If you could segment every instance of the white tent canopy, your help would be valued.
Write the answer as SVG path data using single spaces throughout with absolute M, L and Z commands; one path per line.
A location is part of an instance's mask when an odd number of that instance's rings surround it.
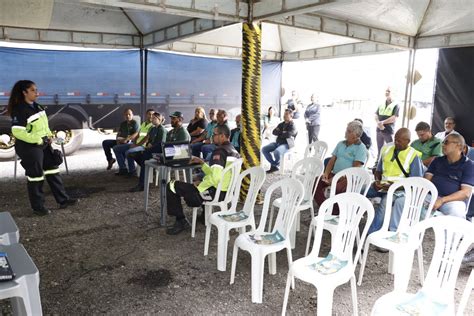
M 249 16 L 262 23 L 262 57 L 267 60 L 302 60 L 376 53 L 403 49 L 420 48 L 474 46 L 474 1 L 470 0 L 270 0 L 249 1 L 229 0 L 55 0 L 0 0 L 0 40 L 6 41 L 107 48 L 152 48 L 172 51 L 230 57 L 240 57 L 242 44 L 241 23 L 247 21 Z

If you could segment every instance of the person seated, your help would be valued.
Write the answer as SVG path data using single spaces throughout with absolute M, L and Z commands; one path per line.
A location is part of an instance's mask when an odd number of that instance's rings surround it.
M 138 185 L 129 190 L 132 192 L 138 192 L 144 190 L 144 184 L 145 168 L 144 164 L 146 160 L 152 159 L 154 153 L 162 153 L 162 143 L 166 141 L 167 131 L 163 125 L 164 121 L 164 117 L 159 113 L 155 112 L 152 118 L 153 127 L 149 131 L 146 137 L 145 136 L 146 141 L 145 150 L 141 152 L 134 154 L 133 158 L 141 168 L 140 171 L 140 175 Z
M 103 140 L 102 145 L 108 163 L 107 170 L 110 170 L 116 161 L 112 156 L 112 150 L 114 146 L 124 144 L 129 144 L 138 134 L 139 126 L 137 122 L 133 118 L 133 113 L 131 109 L 127 107 L 123 113 L 125 120 L 120 124 L 116 139 L 112 140 L 113 139 Z M 119 174 L 123 174 L 127 172 L 124 164 L 120 167 L 122 171 L 121 173 L 119 169 Z
M 422 153 L 421 159 L 425 167 L 428 167 L 433 160 L 434 159 L 442 154 L 441 147 L 441 140 L 437 138 L 432 135 L 430 125 L 425 122 L 419 122 L 415 128 L 416 134 L 417 132 L 418 139 L 412 142 L 411 147 Z
M 204 160 L 209 161 L 210 157 L 211 154 L 216 147 L 216 145 L 212 143 L 208 143 L 210 144 L 204 144 L 201 149 L 202 153 L 202 156 Z M 219 109 L 216 115 L 217 121 L 217 126 L 225 125 L 229 128 L 227 120 L 228 116 L 226 111 L 222 109 Z
M 166 138 L 166 142 L 182 142 L 186 141 L 190 142 L 191 138 L 191 137 L 186 129 L 184 128 L 183 123 L 184 117 L 183 119 L 183 115 L 180 111 L 176 111 L 171 114 L 170 113 L 171 123 L 172 129 L 167 133 Z
M 134 162 L 133 158 L 129 157 L 129 154 L 136 152 L 144 151 L 143 143 L 144 145 L 144 139 L 148 132 L 148 131 L 153 125 L 151 121 L 154 110 L 149 108 L 146 113 L 146 120 L 140 125 L 138 133 L 136 137 L 129 143 L 123 144 L 119 144 L 113 147 L 113 150 L 119 166 L 119 171 L 116 175 L 134 175 L 136 171 Z M 125 163 L 126 158 L 127 159 L 128 171 Z
M 199 106 L 195 110 L 195 115 L 194 117 L 190 122 L 187 127 L 187 131 L 188 131 L 191 137 L 191 142 L 195 140 L 196 138 L 200 137 L 203 132 L 204 132 L 208 122 L 206 117 L 204 108 Z
M 192 154 L 195 156 L 199 157 L 201 154 L 201 149 L 204 144 L 209 144 L 211 143 L 212 135 L 214 129 L 217 124 L 217 117 L 216 119 L 217 110 L 215 109 L 210 109 L 209 112 L 209 117 L 210 121 L 207 124 L 203 133 L 198 137 L 191 141 L 192 147 Z
M 369 150 L 372 144 L 372 142 L 371 138 L 368 134 L 364 127 L 363 128 L 363 132 L 360 138 L 361 142 L 365 145 L 366 149 Z M 359 118 L 357 118 L 353 120 L 361 123 L 363 127 L 363 120 Z
M 336 191 L 337 194 L 345 192 L 347 183 L 345 179 L 341 179 L 337 184 L 331 184 L 332 179 L 338 172 L 351 167 L 361 167 L 367 162 L 368 152 L 364 144 L 362 143 L 360 138 L 363 132 L 362 124 L 357 121 L 352 121 L 347 126 L 345 134 L 345 140 L 339 142 L 334 150 L 330 159 L 318 184 L 315 194 L 315 200 L 319 206 L 322 204 L 326 198 L 324 194 L 326 188 L 331 185 L 336 185 Z M 337 215 L 339 211 L 335 209 L 333 214 Z
M 389 143 L 382 147 L 380 157 L 374 174 L 375 180 L 374 184 L 369 190 L 367 197 L 381 197 L 381 202 L 375 208 L 375 214 L 374 219 L 368 231 L 369 234 L 379 230 L 382 226 L 384 220 L 387 195 L 386 193 L 391 184 L 402 178 L 413 177 L 421 177 L 423 174 L 421 158 L 421 153 L 409 146 L 411 134 L 407 128 L 400 128 L 395 134 L 395 138 L 394 143 Z M 398 195 L 400 196 L 394 197 L 391 217 L 389 227 L 389 231 L 396 231 L 399 224 L 405 200 L 403 194 Z
M 262 131 L 262 135 L 264 139 L 269 139 L 272 135 L 273 129 L 278 125 L 280 121 L 278 117 L 275 114 L 274 107 L 270 106 L 267 111 L 267 112 L 263 117 L 263 125 L 264 127 Z
M 190 227 L 189 223 L 184 215 L 181 203 L 181 197 L 183 197 L 187 205 L 191 207 L 197 207 L 202 206 L 203 202 L 212 200 L 215 196 L 218 184 L 221 181 L 223 169 L 230 165 L 237 158 L 241 157 L 229 141 L 230 133 L 228 126 L 223 124 L 215 127 L 213 134 L 213 143 L 217 145 L 212 154 L 209 163 L 197 157 L 192 157 L 192 163 L 200 163 L 205 174 L 202 182 L 197 185 L 179 181 L 170 181 L 167 185 L 166 193 L 168 214 L 176 218 L 174 225 L 166 230 L 167 235 L 175 235 Z M 224 198 L 230 184 L 231 174 L 227 172 L 222 188 L 220 200 Z
M 458 132 L 454 130 L 456 125 L 455 120 L 453 117 L 446 117 L 446 119 L 444 121 L 444 126 L 445 130 L 437 133 L 434 136 L 442 141 L 448 135 L 454 132 L 454 133 L 458 133 Z
M 287 109 L 284 113 L 284 121 L 279 124 L 273 131 L 273 135 L 277 136 L 276 141 L 268 144 L 262 148 L 262 152 L 267 161 L 271 164 L 271 168 L 266 172 L 271 173 L 279 170 L 280 160 L 284 153 L 294 146 L 294 140 L 297 134 L 296 128 L 293 119 L 293 114 L 291 110 Z
M 438 191 L 438 197 L 432 209 L 437 210 L 444 214 L 464 218 L 466 217 L 466 204 L 471 196 L 472 188 L 474 185 L 474 162 L 466 157 L 463 152 L 465 144 L 464 138 L 460 134 L 454 133 L 450 133 L 443 141 L 442 149 L 444 156 L 438 157 L 434 159 L 428 168 L 425 174 L 425 178 L 433 182 Z
M 230 142 L 238 152 L 240 152 L 241 144 L 241 114 L 238 114 L 235 119 L 237 127 L 231 130 Z

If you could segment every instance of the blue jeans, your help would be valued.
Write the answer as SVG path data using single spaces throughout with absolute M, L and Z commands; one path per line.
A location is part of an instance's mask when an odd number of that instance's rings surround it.
M 133 158 L 132 158 L 126 157 L 126 152 L 130 149 L 131 143 L 126 143 L 128 144 L 119 144 L 113 147 L 113 150 L 115 154 L 117 161 L 120 170 L 124 170 L 127 169 L 127 167 L 125 164 L 125 159 L 127 158 L 128 165 L 128 170 L 130 174 L 131 173 L 135 172 L 135 163 Z
M 210 161 L 211 156 L 212 152 L 216 149 L 216 145 L 214 144 L 204 144 L 201 149 L 204 161 Z
M 387 201 L 387 194 L 378 192 L 372 187 L 368 190 L 367 196 L 368 198 L 381 197 L 381 202 L 375 208 L 374 219 L 368 231 L 368 235 L 376 231 L 380 230 L 383 224 L 384 220 Z M 398 228 L 403 210 L 405 202 L 404 192 L 398 196 L 394 196 L 391 215 L 390 217 L 389 230 L 392 231 L 396 231 Z
M 276 142 L 272 142 L 262 148 L 262 152 L 267 161 L 271 164 L 272 168 L 273 167 L 279 168 L 280 160 L 283 155 L 289 148 L 287 144 L 277 144 Z
M 198 157 L 200 157 L 201 153 L 201 149 L 203 145 L 203 143 L 201 142 L 196 142 L 198 143 L 191 144 L 192 155 Z
M 102 142 L 102 146 L 104 150 L 106 157 L 107 161 L 109 161 L 113 159 L 112 154 L 112 148 L 117 145 L 117 141 L 114 139 L 108 139 L 110 140 L 105 140 Z
M 458 217 L 462 218 L 466 218 L 466 203 L 463 201 L 451 201 L 453 202 L 448 202 L 442 205 L 438 210 L 445 215 L 449 215 Z

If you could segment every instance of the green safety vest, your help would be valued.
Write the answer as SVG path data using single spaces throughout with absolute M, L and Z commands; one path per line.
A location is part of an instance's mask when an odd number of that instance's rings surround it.
M 403 173 L 396 160 L 397 159 L 392 159 L 395 149 L 395 144 L 391 143 L 384 146 L 381 151 L 381 158 L 383 163 L 383 167 L 382 180 L 389 181 L 395 181 L 406 177 Z M 398 157 L 402 165 L 404 170 L 408 173 L 410 172 L 410 166 L 416 156 L 420 157 L 421 153 L 413 148 L 409 146 L 405 150 L 398 152 Z
M 148 122 L 142 122 L 139 129 L 139 136 L 136 141 L 136 143 L 138 143 L 146 136 L 148 132 L 153 126 L 153 124 Z
M 47 136 L 51 136 L 52 134 L 49 128 L 47 113 L 43 110 L 31 116 L 27 119 L 27 123 L 25 127 L 16 125 L 12 126 L 12 133 L 15 138 L 19 139 L 28 143 L 35 144 L 43 144 L 43 137 Z
M 396 105 L 398 105 L 394 102 L 391 102 L 391 103 L 387 105 L 383 104 L 379 106 L 378 111 L 378 115 L 385 116 L 391 116 L 393 115 L 393 111 Z

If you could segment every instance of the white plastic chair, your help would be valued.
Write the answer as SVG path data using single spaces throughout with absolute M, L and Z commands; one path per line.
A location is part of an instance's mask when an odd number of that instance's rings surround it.
M 354 316 L 358 314 L 358 309 L 355 270 L 363 243 L 374 217 L 374 209 L 370 201 L 359 193 L 343 193 L 331 197 L 322 203 L 319 209 L 319 215 L 316 227 L 314 246 L 310 254 L 303 258 L 296 260 L 290 267 L 287 280 L 282 311 L 282 316 L 286 313 L 290 284 L 294 287 L 294 277 L 314 285 L 317 290 L 317 315 L 332 315 L 333 296 L 335 288 L 350 281 L 351 286 L 353 309 Z M 340 221 L 334 236 L 331 241 L 331 249 L 327 257 L 318 257 L 321 246 L 325 215 L 331 214 L 333 207 L 337 202 L 340 210 Z M 358 246 L 357 252 L 353 256 L 353 249 L 360 222 L 363 217 L 367 219 L 360 237 L 362 242 Z
M 291 246 L 289 238 L 289 234 L 295 218 L 297 210 L 304 196 L 304 188 L 302 183 L 295 179 L 287 178 L 272 184 L 266 192 L 261 217 L 257 231 L 240 234 L 235 241 L 233 251 L 230 285 L 234 283 L 236 266 L 239 248 L 250 253 L 251 257 L 252 302 L 257 303 L 262 303 L 263 289 L 264 265 L 265 258 L 268 254 L 269 270 L 269 274 L 276 274 L 276 252 L 286 249 L 287 253 L 288 263 L 289 267 L 292 261 Z M 270 234 L 265 232 L 265 228 L 272 196 L 276 190 L 281 190 L 281 204 L 275 224 Z M 258 243 L 253 240 L 263 237 L 278 236 L 279 240 L 272 243 Z
M 398 269 L 401 264 L 405 259 L 403 255 L 407 234 L 409 233 L 412 227 L 420 221 L 422 214 L 422 210 L 429 194 L 431 195 L 424 219 L 430 217 L 431 211 L 438 195 L 437 189 L 432 182 L 420 177 L 410 177 L 399 180 L 391 185 L 387 193 L 387 200 L 383 224 L 380 230 L 372 233 L 368 237 L 365 246 L 360 271 L 358 285 L 361 285 L 369 248 L 370 244 L 386 249 L 390 250 L 389 265 L 389 273 L 393 273 L 394 269 Z M 397 231 L 388 231 L 392 210 L 392 204 L 394 195 L 398 189 L 404 189 L 405 200 L 403 209 Z M 422 285 L 424 277 L 423 256 L 423 252 L 421 244 L 418 250 L 419 280 Z M 403 284 L 409 281 L 397 277 L 395 272 L 394 285 L 395 289 L 406 286 Z
M 226 211 L 228 208 L 233 196 L 234 190 L 241 168 L 243 162 L 242 159 L 237 159 L 233 158 L 236 159 L 228 166 L 222 171 L 222 177 L 219 183 L 213 200 L 203 203 L 205 212 L 205 224 L 207 228 L 209 216 L 213 213 L 212 212 L 213 207 L 219 207 L 221 211 Z M 222 189 L 223 181 L 228 173 L 231 173 L 231 178 L 230 183 L 223 200 L 219 201 Z M 194 207 L 192 217 L 192 226 L 191 237 L 194 238 L 195 236 L 195 231 L 198 209 L 201 207 Z M 232 158 L 229 156 L 228 160 Z
M 19 230 L 13 218 L 9 212 L 0 212 L 0 245 L 9 245 L 19 243 Z
M 263 185 L 266 177 L 265 171 L 260 165 L 246 170 L 239 175 L 234 191 L 230 210 L 213 213 L 209 218 L 209 225 L 206 226 L 206 231 L 204 255 L 207 256 L 208 252 L 210 237 L 212 225 L 215 225 L 218 231 L 217 262 L 217 269 L 220 271 L 226 271 L 227 251 L 230 229 L 239 229 L 241 233 L 245 232 L 246 226 L 250 226 L 253 232 L 255 229 L 254 208 L 258 193 Z M 242 183 L 244 180 L 249 184 L 248 192 L 242 209 L 237 210 Z
M 397 273 L 403 274 L 408 279 L 411 272 L 414 252 L 421 244 L 426 230 L 432 228 L 434 232 L 435 244 L 433 255 L 424 284 L 416 294 L 406 293 L 407 286 L 389 293 L 381 297 L 376 301 L 372 310 L 372 315 L 407 315 L 399 310 L 411 310 L 413 315 L 454 315 L 455 308 L 454 291 L 462 259 L 469 246 L 474 242 L 473 225 L 464 219 L 450 216 L 440 218 L 434 217 L 420 222 L 410 231 L 407 242 L 404 246 L 405 253 L 401 268 Z M 456 315 L 462 315 L 468 297 L 471 291 L 474 279 L 472 271 Z
M 13 280 L 9 281 L 0 282 L 0 299 L 10 299 L 13 311 L 13 315 L 42 315 L 42 311 L 39 288 L 39 272 L 37 268 L 21 243 L 6 246 L 0 246 L 0 252 L 4 252 L 7 253 L 8 259 L 14 273 L 15 273 L 15 277 Z
M 292 169 L 291 178 L 301 181 L 305 189 L 305 195 L 301 204 L 297 209 L 297 217 L 295 223 L 296 226 L 298 226 L 301 211 L 309 209 L 311 213 L 311 218 L 314 218 L 314 207 L 313 199 L 315 191 L 321 175 L 324 171 L 324 167 L 322 161 L 316 157 L 305 158 L 295 163 Z M 277 197 L 273 202 L 270 212 L 269 227 L 272 227 L 274 208 L 280 208 L 281 199 Z M 292 228 L 290 237 L 292 248 L 295 248 L 295 239 L 297 227 Z
M 305 150 L 304 157 L 305 158 L 314 157 L 319 158 L 322 162 L 328 149 L 328 145 L 326 142 L 318 140 L 308 145 Z
M 339 180 L 343 177 L 345 177 L 347 182 L 346 192 L 360 193 L 364 196 L 366 196 L 371 184 L 371 179 L 370 175 L 364 168 L 358 167 L 352 167 L 343 170 L 337 173 L 332 179 L 332 184 L 330 188 L 330 197 L 336 196 L 336 185 Z M 337 215 L 327 214 L 324 223 L 324 229 L 329 231 L 332 237 L 336 231 L 338 226 L 339 216 Z M 309 252 L 309 249 L 311 241 L 312 233 L 318 221 L 318 216 L 312 218 L 310 228 L 308 232 L 308 236 L 305 254 L 307 256 Z M 357 235 L 357 243 L 359 238 Z

